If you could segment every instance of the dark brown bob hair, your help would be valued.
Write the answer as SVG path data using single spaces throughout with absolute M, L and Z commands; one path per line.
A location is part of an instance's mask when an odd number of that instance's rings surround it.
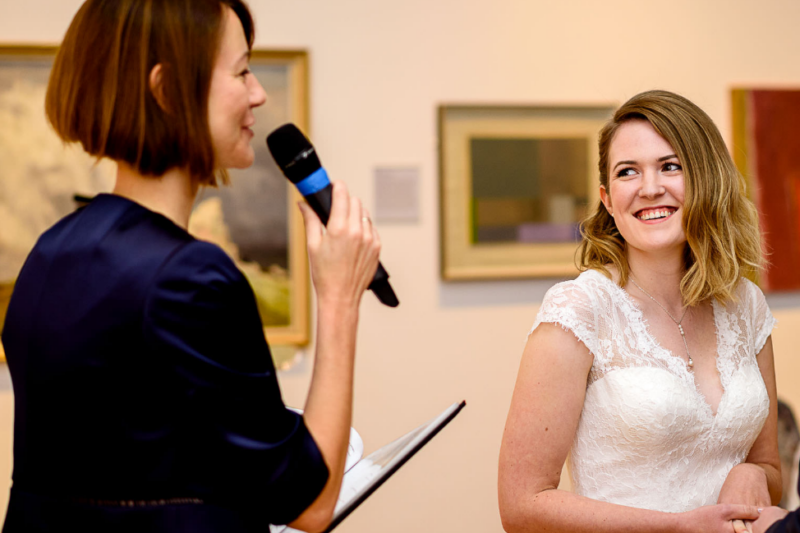
M 212 74 L 220 43 L 225 6 L 230 7 L 241 21 L 250 48 L 254 39 L 254 23 L 248 7 L 240 0 L 87 0 L 81 7 L 70 25 L 55 59 L 46 96 L 46 114 L 57 134 L 66 142 L 79 142 L 90 155 L 126 162 L 142 174 L 157 177 L 174 168 L 185 168 L 199 184 L 217 185 L 216 171 L 224 184 L 228 181 L 225 169 L 217 169 L 208 121 L 208 103 Z M 160 63 L 162 72 L 158 102 L 151 89 L 149 73 Z
M 610 192 L 609 153 L 611 145 L 620 126 L 631 120 L 645 120 L 672 146 L 683 168 L 685 195 L 682 224 L 687 241 L 684 253 L 684 274 L 680 287 L 685 305 L 691 306 L 710 299 L 725 302 L 736 300 L 736 288 L 742 276 L 753 280 L 764 261 L 761 247 L 757 210 L 747 197 L 745 180 L 738 171 L 715 124 L 698 106 L 682 96 L 664 90 L 654 90 L 638 94 L 621 106 L 601 131 L 599 137 L 599 163 L 600 185 Z M 581 229 L 583 238 L 578 253 L 579 270 L 595 269 L 610 277 L 607 265 L 614 265 L 619 273 L 619 284 L 624 287 L 630 274 L 626 251 L 626 243 L 603 204 L 599 202 L 594 213 L 583 222 Z

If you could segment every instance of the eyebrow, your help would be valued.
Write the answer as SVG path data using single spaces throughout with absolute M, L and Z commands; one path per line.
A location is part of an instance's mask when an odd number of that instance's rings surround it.
M 241 61 L 245 59 L 249 61 L 251 57 L 251 50 L 249 50 L 244 53 L 237 59 L 236 64 L 240 63 Z
M 626 164 L 631 165 L 635 165 L 637 162 L 633 160 L 624 160 L 616 163 L 612 170 L 616 169 L 618 166 Z M 677 158 L 677 154 L 670 154 L 657 159 L 657 162 L 661 162 L 666 161 L 670 159 Z

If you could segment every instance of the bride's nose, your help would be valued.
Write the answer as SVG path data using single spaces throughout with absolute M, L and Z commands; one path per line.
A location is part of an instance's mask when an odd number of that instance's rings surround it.
M 651 199 L 659 196 L 665 193 L 665 187 L 661 184 L 658 171 L 645 170 L 642 177 L 641 186 L 639 192 L 639 197 Z

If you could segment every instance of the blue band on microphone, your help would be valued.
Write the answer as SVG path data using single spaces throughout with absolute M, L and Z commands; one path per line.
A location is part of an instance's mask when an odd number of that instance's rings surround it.
M 331 184 L 327 174 L 324 168 L 321 167 L 301 181 L 296 184 L 296 186 L 300 193 L 305 197 L 317 193 L 326 187 Z

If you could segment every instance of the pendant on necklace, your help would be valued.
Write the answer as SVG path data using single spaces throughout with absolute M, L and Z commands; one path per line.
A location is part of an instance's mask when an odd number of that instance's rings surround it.
M 688 350 L 688 346 L 686 342 L 685 335 L 685 333 L 680 323 L 677 324 L 677 325 L 686 349 L 688 360 L 687 367 L 688 365 L 689 370 L 693 370 L 693 360 Z

